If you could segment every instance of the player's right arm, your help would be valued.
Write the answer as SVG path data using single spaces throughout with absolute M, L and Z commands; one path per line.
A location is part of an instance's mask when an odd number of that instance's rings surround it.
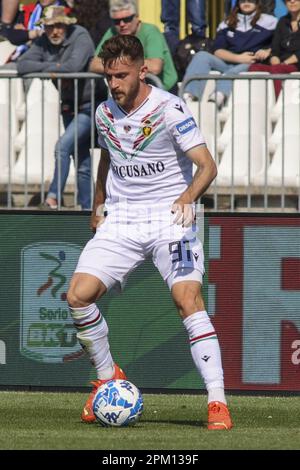
M 93 208 L 91 218 L 91 223 L 90 223 L 92 231 L 96 231 L 97 226 L 99 226 L 105 220 L 104 209 L 104 205 L 106 197 L 106 182 L 110 164 L 110 158 L 108 150 L 101 148 L 101 156 L 98 167 L 97 176 Z
M 172 213 L 176 214 L 175 216 L 174 223 L 181 224 L 184 226 L 190 226 L 193 221 L 194 217 L 193 203 L 197 201 L 204 193 L 216 176 L 217 174 L 217 167 L 209 151 L 205 145 L 198 146 L 186 151 L 186 156 L 195 164 L 197 168 L 191 183 L 181 195 L 177 198 L 172 207 Z

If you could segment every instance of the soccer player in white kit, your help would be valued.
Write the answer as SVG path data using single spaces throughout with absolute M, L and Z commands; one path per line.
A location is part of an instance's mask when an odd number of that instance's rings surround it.
M 101 55 L 111 97 L 99 106 L 96 112 L 96 123 L 102 150 L 98 171 L 91 225 L 96 232 L 94 238 L 87 243 L 79 259 L 67 296 L 78 339 L 97 371 L 97 380 L 93 382 L 94 387 L 84 407 L 81 417 L 84 422 L 95 422 L 92 406 L 93 399 L 98 387 L 110 379 L 126 378 L 125 372 L 113 361 L 109 348 L 107 324 L 95 302 L 111 288 L 124 286 L 127 276 L 148 257 L 152 256 L 153 261 L 169 288 L 189 337 L 192 355 L 196 368 L 203 377 L 208 393 L 208 429 L 230 429 L 232 424 L 224 392 L 223 372 L 219 345 L 216 333 L 205 308 L 201 293 L 202 277 L 204 273 L 204 259 L 202 246 L 194 231 L 194 204 L 205 191 L 216 176 L 216 167 L 199 129 L 184 102 L 174 95 L 146 84 L 147 69 L 145 65 L 142 45 L 135 36 L 121 35 L 109 39 L 104 45 Z M 198 167 L 193 177 L 193 162 Z

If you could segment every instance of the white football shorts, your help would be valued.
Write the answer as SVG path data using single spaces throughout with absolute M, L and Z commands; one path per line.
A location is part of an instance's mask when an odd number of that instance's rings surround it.
M 90 274 L 100 279 L 108 289 L 113 288 L 123 288 L 130 273 L 135 269 L 146 259 L 150 256 L 170 290 L 174 283 L 191 280 L 201 282 L 204 274 L 204 255 L 201 241 L 197 238 L 197 229 L 196 224 L 189 228 L 174 224 L 170 217 L 150 222 L 116 223 L 108 215 L 102 225 L 98 228 L 94 237 L 86 245 L 79 259 L 75 272 Z

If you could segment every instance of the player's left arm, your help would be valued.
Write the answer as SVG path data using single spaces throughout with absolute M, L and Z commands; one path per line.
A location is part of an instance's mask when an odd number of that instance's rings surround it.
M 203 195 L 217 174 L 217 168 L 211 154 L 205 145 L 198 145 L 187 151 L 186 156 L 192 160 L 192 162 L 198 167 L 191 183 L 186 189 L 174 202 L 172 207 L 172 211 L 175 215 L 174 223 L 181 224 L 184 226 L 189 226 L 193 221 L 194 217 L 194 213 L 192 204 L 197 201 L 200 196 Z

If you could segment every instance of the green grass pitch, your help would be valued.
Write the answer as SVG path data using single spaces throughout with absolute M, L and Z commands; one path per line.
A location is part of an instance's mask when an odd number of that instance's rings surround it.
M 128 428 L 103 428 L 96 424 L 88 425 L 80 422 L 81 409 L 85 401 L 86 395 L 81 393 L 8 392 L 0 392 L 0 449 L 15 450 L 39 450 L 87 449 L 102 450 L 184 450 L 239 449 L 300 449 L 300 397 L 267 397 L 229 396 L 228 400 L 235 427 L 230 431 L 207 431 L 205 424 L 207 413 L 206 397 L 202 395 L 164 395 L 144 394 L 144 412 L 141 419 L 135 426 Z

